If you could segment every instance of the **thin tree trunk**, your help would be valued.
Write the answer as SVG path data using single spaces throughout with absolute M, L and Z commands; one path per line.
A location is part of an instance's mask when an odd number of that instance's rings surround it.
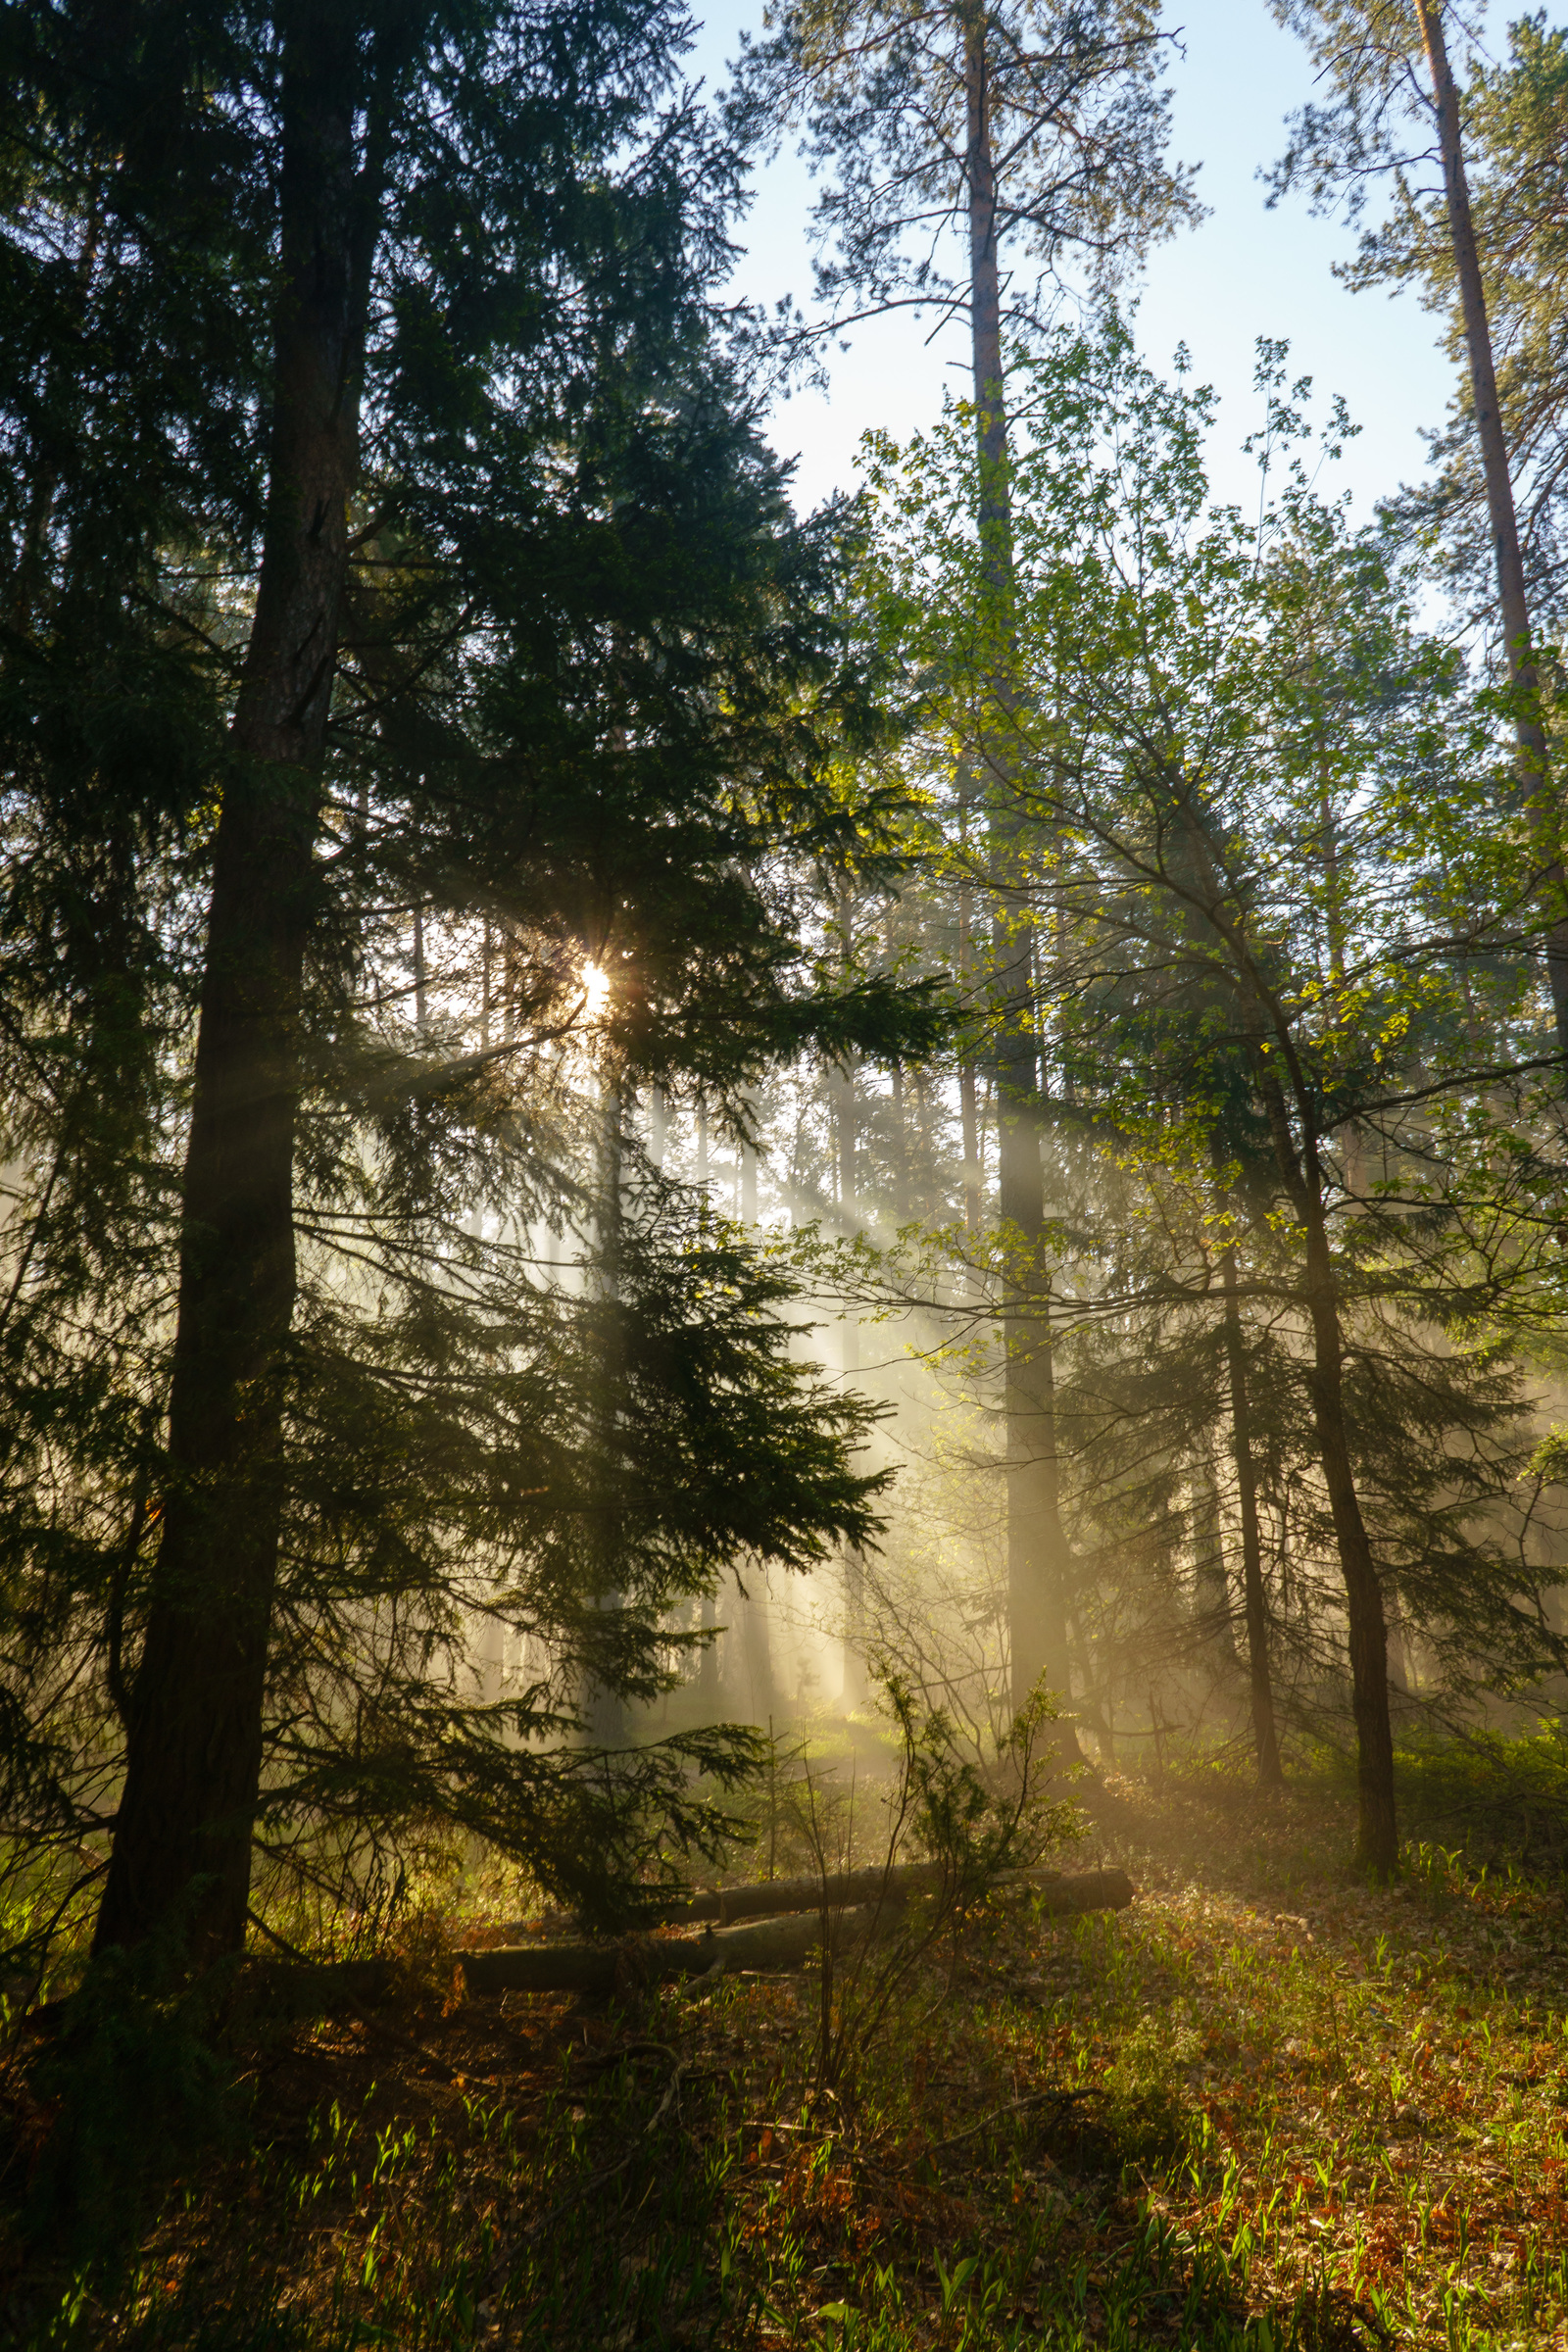
M 1324 1179 L 1310 1095 L 1286 1016 L 1270 998 L 1241 923 L 1231 916 L 1215 867 L 1212 847 L 1189 792 L 1180 790 L 1177 804 L 1208 896 L 1207 919 L 1233 962 L 1244 1033 L 1250 1044 L 1258 1093 L 1266 1113 L 1279 1176 L 1306 1236 L 1305 1293 L 1312 1332 L 1313 1357 L 1309 1383 L 1317 1444 L 1347 1595 L 1358 1776 L 1358 1863 L 1383 1879 L 1395 1874 L 1398 1850 L 1388 1687 L 1386 1628 L 1379 1581 L 1355 1488 L 1344 1396 L 1343 1335 L 1324 1203 Z M 1299 1149 L 1292 1132 L 1279 1067 L 1284 1063 L 1300 1126 Z M 1277 1056 L 1265 1054 L 1264 1023 L 1273 1031 Z
M 1416 0 L 1416 11 L 1433 85 L 1451 251 L 1456 277 L 1498 586 L 1498 606 L 1516 710 L 1516 766 L 1535 823 L 1544 862 L 1543 883 L 1548 915 L 1547 969 L 1560 1051 L 1568 1055 L 1568 912 L 1564 906 L 1565 881 L 1555 815 L 1548 799 L 1548 753 L 1540 713 L 1540 689 L 1509 462 L 1498 399 L 1492 338 L 1465 170 L 1458 95 L 1448 59 L 1439 0 Z
M 1273 1706 L 1255 1466 L 1251 1446 L 1250 1407 L 1234 1249 L 1227 1244 L 1220 1258 L 1224 1300 L 1224 1331 L 1231 1408 L 1233 1451 L 1241 1521 L 1245 1602 L 1251 1716 L 1259 1785 L 1267 1789 L 1285 1785 Z
M 1209 1649 L 1214 1679 L 1221 1684 L 1228 1682 L 1236 1660 L 1230 1592 L 1218 1481 L 1210 1446 L 1205 1442 L 1194 1482 L 1193 1541 L 1198 1627 Z
M 994 1012 L 1001 1032 L 996 1055 L 1000 1218 L 1011 1237 L 1018 1263 L 1006 1284 L 1004 1398 L 1008 1471 L 1008 1599 L 1012 1698 L 1020 1707 L 1042 1676 L 1062 1701 L 1071 1697 L 1066 1620 L 1067 1549 L 1061 1522 L 1051 1331 L 1032 1295 L 1042 1277 L 1045 1209 L 1040 1149 L 1038 1060 L 1028 906 L 1017 877 L 1019 816 L 1011 800 L 1010 747 L 996 724 L 981 750 L 996 812 L 990 831 L 999 886 L 994 931 Z M 1014 696 L 1009 614 L 1012 567 L 995 175 L 986 12 L 977 6 L 968 13 L 965 35 L 968 204 L 973 391 L 979 462 L 979 530 L 982 564 L 995 613 L 994 696 L 1003 729 Z M 1065 1725 L 1061 1744 L 1076 1757 L 1077 1736 Z
M 603 1389 L 597 1407 L 598 1435 L 604 1457 L 607 1494 L 611 1486 L 619 1449 L 621 1371 L 615 1321 L 620 1296 L 622 1151 L 622 1106 L 619 1091 L 607 1075 L 600 1079 L 599 1185 L 600 1202 L 589 1286 L 606 1318 Z M 611 1749 L 625 1746 L 629 1737 L 626 1702 L 619 1689 L 590 1674 L 583 1695 L 583 1717 L 593 1744 Z M 617 1513 L 603 1503 L 597 1544 L 602 1573 L 595 1605 L 601 1613 L 619 1614 L 624 1604 L 616 1584 L 619 1568 L 619 1526 Z
M 1264 1070 L 1260 1085 L 1283 1179 L 1301 1219 L 1306 1239 L 1306 1297 L 1313 1338 L 1313 1358 L 1309 1381 L 1315 1431 L 1348 1602 L 1353 1713 L 1357 1732 L 1358 1827 L 1357 1859 L 1362 1867 L 1385 1879 L 1396 1871 L 1398 1850 L 1388 1680 L 1387 1634 L 1380 1582 L 1355 1490 L 1344 1396 L 1343 1340 L 1315 1138 L 1305 1126 L 1299 1155 L 1290 1132 L 1283 1095 L 1271 1072 Z
M 841 1704 L 845 1714 L 863 1705 L 868 1694 L 865 1627 L 865 1562 L 859 1546 L 847 1545 L 844 1555 L 844 1616 L 842 1636 L 843 1677 Z M 847 1392 L 859 1371 L 859 1322 L 854 1312 L 846 1311 L 840 1325 L 841 1367 Z
M 852 1237 L 857 1230 L 857 1161 L 858 1128 L 854 1058 L 847 1056 L 843 1066 L 835 1072 L 833 1083 L 834 1123 L 837 1157 L 837 1186 L 843 1232 Z M 853 962 L 853 908 L 851 883 L 846 875 L 839 880 L 837 916 L 839 963 L 847 985 Z
M 976 1064 L 966 1057 L 959 1065 L 958 1075 L 965 1236 L 973 1244 L 979 1240 L 983 1215 Z M 973 969 L 973 960 L 970 884 L 965 879 L 959 883 L 958 919 L 958 954 L 960 977 L 967 997 L 967 981 Z
M 715 1720 L 719 1695 L 718 1656 L 716 1640 L 709 1640 L 701 1649 L 699 1659 L 698 1686 L 704 1723 Z M 716 1602 L 713 1594 L 703 1595 L 700 1607 L 700 1627 L 706 1633 L 712 1634 L 717 1625 Z
M 263 1748 L 263 1705 L 282 1507 L 285 1363 L 296 1287 L 292 1191 L 303 969 L 316 894 L 313 858 L 348 558 L 349 501 L 358 479 L 359 403 L 369 254 L 379 200 L 370 164 L 356 172 L 355 119 L 364 103 L 354 23 L 324 8 L 296 17 L 282 63 L 281 293 L 277 310 L 270 480 L 256 610 L 237 704 L 217 839 L 183 1193 L 183 1228 L 169 1431 L 170 1477 L 143 1650 L 130 1697 L 125 1776 L 95 1946 L 134 1944 L 162 1926 L 176 1928 L 198 1960 L 243 1944 Z

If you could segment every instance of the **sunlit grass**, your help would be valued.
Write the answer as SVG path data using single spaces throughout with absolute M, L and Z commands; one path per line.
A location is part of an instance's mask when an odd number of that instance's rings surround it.
M 1035 2352 L 1035 2347 L 1340 2347 L 1383 2341 L 1493 2351 L 1549 2343 L 1568 2320 L 1568 1966 L 1557 1887 L 1452 1848 L 1418 1844 L 1396 1890 L 1367 1890 L 1337 1867 L 1340 1824 L 1303 1800 L 1264 1806 L 1203 1781 L 1188 1787 L 1108 1786 L 1084 1859 L 1127 1859 L 1146 1889 L 1130 1912 L 1059 1924 L 1013 1900 L 945 1948 L 837 2096 L 812 2091 L 815 1978 L 724 1980 L 696 1993 L 634 1990 L 603 2016 L 538 1997 L 468 2003 L 438 1982 L 390 2019 L 307 2026 L 259 2061 L 253 2149 L 183 2180 L 126 2281 L 101 2293 L 58 2275 L 28 2322 L 36 2343 L 244 2347 L 407 2345 L 875 2347 L 884 2352 Z M 475 1882 L 469 1901 L 515 1891 Z

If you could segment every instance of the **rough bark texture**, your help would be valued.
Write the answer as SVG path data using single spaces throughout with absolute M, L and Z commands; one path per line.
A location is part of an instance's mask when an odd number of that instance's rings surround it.
M 1220 1262 L 1224 1296 L 1224 1330 L 1232 1419 L 1233 1450 L 1241 1523 L 1250 1707 L 1259 1783 L 1264 1788 L 1284 1786 L 1273 1705 L 1255 1467 L 1251 1448 L 1250 1412 L 1234 1250 L 1227 1247 Z
M 571 1991 L 593 1995 L 609 1993 L 625 1984 L 666 1982 L 709 1973 L 720 1964 L 726 1969 L 792 1969 L 800 1967 L 821 1941 L 822 1922 L 820 1910 L 686 1938 L 639 1936 L 609 1942 L 579 1942 L 510 1947 L 454 1955 L 471 1992 L 482 1994 L 503 1991 Z M 839 1912 L 830 1925 L 834 1947 L 845 1948 L 873 1924 L 872 1912 L 852 1909 Z
M 358 474 L 358 418 L 371 198 L 357 173 L 355 115 L 363 101 L 353 24 L 335 7 L 302 16 L 284 47 L 281 203 L 282 286 L 278 307 L 269 493 L 256 610 L 233 725 L 217 840 L 183 1200 L 184 1221 L 169 1432 L 170 1478 L 144 1646 L 130 1698 L 126 1773 L 96 1944 L 132 1944 L 165 1924 L 178 1924 L 198 1958 L 243 1942 L 262 1751 L 263 1700 L 280 1525 L 283 1386 L 296 1281 L 292 1200 L 303 965 L 314 902 L 313 853 L 348 556 L 348 505 Z
M 1544 863 L 1543 886 L 1548 898 L 1547 968 L 1560 1051 L 1568 1055 L 1568 920 L 1563 911 L 1565 880 L 1549 790 L 1547 744 L 1540 716 L 1539 682 L 1509 461 L 1496 385 L 1494 353 L 1464 160 L 1459 102 L 1447 54 L 1441 8 L 1434 0 L 1416 0 L 1417 15 L 1433 86 L 1451 253 L 1454 264 L 1498 586 L 1498 605 L 1511 683 L 1519 702 L 1516 719 L 1517 769 L 1535 819 Z
M 1004 1406 L 1008 1464 L 1007 1518 L 1009 1633 L 1013 1704 L 1021 1707 L 1042 1675 L 1063 1702 L 1071 1697 L 1066 1617 L 1067 1550 L 1060 1513 L 1051 1333 L 1026 1282 L 1010 1286 L 1005 1336 Z M 982 753 L 996 813 L 991 828 L 997 909 L 993 930 L 994 1008 L 1001 1032 L 996 1057 L 1000 1218 L 1013 1233 L 1021 1258 L 1038 1269 L 1045 1223 L 1032 942 L 1026 895 L 1016 885 L 1020 822 L 1009 803 L 1010 747 L 1000 727 Z M 967 172 L 973 389 L 979 461 L 979 535 L 998 626 L 994 698 L 1004 714 L 1012 694 L 1005 619 L 1012 570 L 995 169 L 986 17 L 977 7 L 966 24 Z M 1077 1735 L 1061 1726 L 1060 1745 L 1077 1757 Z

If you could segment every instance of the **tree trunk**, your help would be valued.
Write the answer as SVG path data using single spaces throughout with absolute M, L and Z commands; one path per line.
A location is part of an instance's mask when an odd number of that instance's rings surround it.
M 710 1639 L 699 1652 L 698 1685 L 703 1722 L 716 1721 L 719 1698 L 718 1655 L 716 1639 Z M 717 1627 L 716 1602 L 714 1595 L 705 1594 L 700 1603 L 700 1628 L 711 1636 Z
M 692 1937 L 640 1936 L 614 1940 L 536 1943 L 450 1953 L 471 1993 L 570 1991 L 606 1995 L 621 1985 L 708 1974 L 720 1962 L 726 1969 L 791 1969 L 800 1967 L 821 1943 L 825 1903 L 833 1947 L 845 1949 L 864 1934 L 896 1928 L 906 1896 L 942 1884 L 939 1870 L 918 1865 L 885 1874 L 874 1869 L 832 1879 L 775 1883 L 780 1900 L 746 1901 L 747 1889 L 678 1907 L 673 1916 L 690 1920 L 761 1915 L 754 1924 L 719 1928 Z M 1031 1894 L 1036 1909 L 1044 1916 L 1069 1917 L 1127 1907 L 1137 1890 L 1122 1871 L 1103 1870 L 1070 1876 L 1030 1870 L 1000 1874 L 997 1886 Z
M 1219 1483 L 1211 1446 L 1206 1438 L 1194 1478 L 1193 1539 L 1196 1611 L 1199 1634 L 1209 1655 L 1212 1682 L 1222 1690 L 1232 1682 L 1236 1654 Z
M 1382 1879 L 1396 1871 L 1398 1850 L 1388 1680 L 1387 1636 L 1380 1583 L 1356 1494 L 1344 1402 L 1343 1345 L 1336 1286 L 1324 1213 L 1322 1178 L 1315 1140 L 1304 1118 L 1303 1086 L 1296 1089 L 1304 1120 L 1300 1154 L 1291 1138 L 1281 1088 L 1265 1066 L 1261 1087 L 1281 1173 L 1306 1233 L 1306 1297 L 1314 1343 L 1310 1383 L 1314 1427 L 1347 1594 L 1353 1709 L 1357 1735 L 1358 1824 L 1357 1862 Z
M 282 72 L 281 259 L 269 491 L 256 608 L 233 724 L 217 839 L 184 1181 L 177 1320 L 169 1419 L 169 1483 L 142 1656 L 131 1693 L 125 1780 L 94 1944 L 125 1945 L 172 1926 L 197 1960 L 239 1947 L 244 1936 L 263 1743 L 263 1703 L 283 1495 L 283 1400 L 296 1277 L 292 1200 L 303 964 L 315 906 L 314 847 L 348 556 L 349 502 L 358 477 L 359 401 L 369 253 L 379 194 L 356 169 L 355 115 L 364 104 L 354 22 L 333 7 L 300 14 L 285 43 Z
M 1006 1283 L 1004 1403 L 1007 1443 L 1008 1612 L 1013 1705 L 1022 1706 L 1042 1675 L 1063 1702 L 1071 1698 L 1066 1625 L 1067 1549 L 1060 1515 L 1050 1315 L 1039 1312 L 1033 1295 L 1043 1277 L 1044 1189 L 1040 1153 L 1038 1060 L 1028 903 L 1017 874 L 1020 820 L 1011 787 L 1011 749 L 1004 729 L 1014 696 L 1010 618 L 1012 564 L 995 175 L 986 14 L 975 7 L 965 24 L 967 170 L 973 389 L 979 461 L 979 531 L 983 567 L 996 617 L 993 691 L 999 721 L 980 751 L 995 813 L 991 830 L 998 898 L 993 929 L 993 1008 L 1001 1032 L 997 1052 L 999 1217 L 1010 1231 L 1018 1265 Z M 1070 1725 L 1061 1727 L 1061 1746 L 1076 1759 L 1079 1745 Z
M 1547 746 L 1540 712 L 1540 690 L 1508 456 L 1497 394 L 1494 354 L 1464 161 L 1458 96 L 1447 56 L 1440 0 L 1416 0 L 1416 11 L 1433 84 L 1451 251 L 1456 276 L 1498 585 L 1498 605 L 1516 709 L 1516 765 L 1540 841 L 1548 924 L 1546 957 L 1559 1049 L 1568 1055 L 1568 913 L 1555 812 L 1550 806 Z
M 1233 1448 L 1242 1534 L 1244 1588 L 1251 1713 L 1259 1785 L 1267 1789 L 1284 1786 L 1284 1781 L 1273 1707 L 1255 1467 L 1251 1447 L 1250 1400 L 1234 1248 L 1227 1245 L 1220 1259 L 1224 1298 L 1224 1331 L 1231 1407 Z
M 1178 801 L 1185 832 L 1198 859 L 1209 902 L 1206 917 L 1233 962 L 1244 1033 L 1248 1040 L 1281 1182 L 1306 1235 L 1306 1300 L 1312 1327 L 1313 1360 L 1310 1381 L 1314 1426 L 1347 1596 L 1358 1766 L 1358 1863 L 1385 1879 L 1398 1866 L 1387 1667 L 1387 1643 L 1380 1584 L 1356 1494 L 1344 1402 L 1343 1347 L 1338 1297 L 1324 1208 L 1324 1181 L 1310 1090 L 1300 1067 L 1288 1018 L 1268 992 L 1242 924 L 1229 913 L 1208 839 L 1189 794 Z M 1291 1129 L 1279 1068 L 1284 1063 L 1300 1126 L 1299 1150 Z
M 616 1320 L 620 1293 L 621 1199 L 623 1152 L 621 1097 L 607 1074 L 599 1079 L 599 1212 L 596 1219 L 588 1288 L 605 1312 L 605 1355 L 595 1415 L 608 1494 L 615 1482 L 622 1411 L 622 1375 Z M 618 1688 L 592 1674 L 586 1677 L 581 1712 L 587 1737 L 594 1745 L 612 1749 L 627 1746 L 630 1736 L 625 1697 Z M 616 1510 L 603 1509 L 596 1544 L 600 1561 L 600 1583 L 595 1598 L 599 1612 L 618 1615 L 625 1603 L 616 1584 L 620 1563 L 620 1525 Z
M 983 1218 L 983 1195 L 976 1064 L 967 1057 L 959 1063 L 958 1079 L 965 1236 L 971 1248 L 978 1244 Z M 974 965 L 972 938 L 971 886 L 966 874 L 958 885 L 958 956 L 960 983 L 967 1003 L 969 982 Z M 967 864 L 967 806 L 962 810 L 964 859 Z M 978 1286 L 978 1273 L 971 1277 L 971 1291 Z
M 750 1591 L 739 1597 L 739 1661 L 746 1676 L 749 1721 L 756 1726 L 771 1725 L 781 1695 L 777 1687 L 771 1650 L 768 1589 L 762 1573 L 758 1571 Z
M 842 1632 L 843 1680 L 840 1703 L 845 1714 L 864 1704 L 868 1693 L 865 1626 L 865 1564 L 862 1549 L 850 1544 L 844 1551 L 844 1612 Z M 859 1369 L 859 1326 L 858 1317 L 847 1310 L 840 1326 L 841 1363 L 844 1387 L 847 1393 Z

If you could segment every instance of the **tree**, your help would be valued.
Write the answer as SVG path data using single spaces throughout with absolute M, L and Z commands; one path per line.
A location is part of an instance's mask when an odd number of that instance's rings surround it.
M 1166 99 L 1159 88 L 1157 15 L 1141 0 L 1107 0 L 1069 10 L 970 0 L 808 0 L 779 10 L 773 38 L 742 56 L 730 115 L 742 131 L 776 138 L 782 125 L 804 121 L 811 163 L 837 174 L 816 209 L 821 241 L 832 250 L 817 274 L 830 314 L 821 334 L 895 307 L 932 308 L 968 318 L 978 467 L 973 479 L 982 544 L 994 578 L 994 699 L 1005 707 L 1011 655 L 1005 601 L 1011 555 L 1004 325 L 1040 322 L 1043 284 L 1081 260 L 1102 288 L 1193 209 L 1187 175 L 1164 165 Z M 990 834 L 984 880 L 993 910 L 990 966 L 984 984 L 999 1114 L 999 1216 L 1023 1269 L 1038 1261 L 1046 1223 L 1039 1152 L 1039 1050 L 1034 1031 L 1032 933 L 1015 875 L 1019 849 L 1003 732 L 959 749 L 960 771 L 973 776 Z M 1068 1571 L 1059 1505 L 1050 1323 L 1021 1287 L 1013 1300 L 1006 1357 L 1012 1677 L 1020 1705 L 1044 1672 L 1054 1690 L 1068 1690 L 1063 1593 Z M 1038 262 L 1043 276 L 1031 295 L 1014 289 L 1003 257 L 1008 245 Z
M 15 1794 L 26 1823 L 90 1831 L 124 1763 L 96 1938 L 102 1946 L 176 1928 L 200 1956 L 244 1938 L 255 1838 L 298 1869 L 425 1821 L 462 1820 L 604 1907 L 648 1853 L 642 1797 L 687 1838 L 712 1827 L 689 1771 L 745 1769 L 747 1739 L 711 1736 L 624 1765 L 528 1743 L 570 1731 L 587 1681 L 644 1695 L 670 1670 L 662 1613 L 743 1555 L 802 1566 L 870 1532 L 875 1486 L 847 1462 L 864 1414 L 789 1362 L 785 1292 L 648 1175 L 625 1221 L 612 1290 L 593 1288 L 595 1068 L 613 1091 L 643 1076 L 732 1092 L 806 1039 L 877 1053 L 936 1035 L 933 998 L 857 975 L 814 988 L 779 869 L 880 824 L 824 789 L 826 756 L 870 724 L 868 701 L 832 619 L 839 521 L 799 529 L 740 402 L 708 289 L 725 266 L 736 161 L 671 77 L 686 24 L 671 6 L 584 0 L 575 7 L 141 11 L 125 78 L 103 82 L 91 9 L 10 18 L 8 63 L 30 144 L 13 178 L 8 285 L 30 333 L 8 384 L 7 432 L 29 469 L 14 507 L 21 618 L 9 642 L 12 1133 L 25 1172 L 14 1203 L 9 1482 Z M 466 1643 L 487 1615 L 534 1650 L 510 1697 L 481 1705 L 461 1690 Z M 82 919 L 79 889 L 107 869 L 122 926 Z M 122 464 L 64 427 L 124 416 Z M 161 365 L 143 387 L 141 324 L 120 314 L 145 289 Z M 126 1072 L 82 1128 L 97 1070 L 123 1054 Z M 139 692 L 143 744 L 178 757 L 149 769 L 123 728 Z M 64 1641 L 74 1698 L 51 1681 L 50 1641 Z M 605 1611 L 607 1512 L 621 1606 Z
M 931 680 L 933 744 L 970 730 L 973 702 L 991 692 L 988 724 L 1009 730 L 1008 775 L 1037 844 L 1026 886 L 1057 939 L 1046 1006 L 1078 1119 L 1102 1129 L 1118 1159 L 1150 1167 L 1240 1254 L 1245 1232 L 1227 1198 L 1267 1164 L 1264 1234 L 1246 1285 L 1298 1319 L 1321 1500 L 1342 1576 L 1358 1749 L 1361 1862 L 1386 1874 L 1397 1857 L 1382 1571 L 1354 1385 L 1374 1328 L 1431 1334 L 1429 1353 L 1521 1311 L 1540 1273 L 1535 1218 L 1553 1177 L 1533 1146 L 1529 1004 L 1514 955 L 1525 877 L 1489 823 L 1492 782 L 1486 713 L 1466 700 L 1450 653 L 1421 638 L 1383 550 L 1319 502 L 1289 447 L 1303 431 L 1274 350 L 1263 355 L 1270 416 L 1262 454 L 1287 474 L 1252 527 L 1233 510 L 1209 511 L 1200 451 L 1207 397 L 1154 384 L 1113 324 L 1100 340 L 1063 342 L 1029 373 L 1028 436 L 1014 459 L 1014 564 L 1007 611 L 1027 690 L 1000 703 L 989 683 L 987 602 L 996 592 L 973 513 L 973 459 L 959 418 L 905 454 L 888 450 L 875 487 L 889 517 L 880 580 L 891 623 Z M 1084 1318 L 1229 1303 L 1243 1286 L 1215 1280 L 1211 1245 L 1134 1289 L 1102 1282 L 1075 1310 Z M 1463 1450 L 1498 1422 L 1483 1360 L 1452 1455 L 1440 1461 L 1424 1509 L 1446 1488 L 1470 1518 L 1512 1478 L 1506 1437 L 1473 1480 Z M 1474 1541 L 1465 1547 L 1499 1656 L 1518 1630 L 1508 1574 Z M 1389 1174 L 1350 1185 L 1345 1141 L 1372 1133 L 1384 1147 Z M 1475 1625 L 1459 1579 L 1446 1605 Z
M 1477 248 L 1495 357 L 1498 408 L 1519 514 L 1520 550 L 1528 603 L 1539 637 L 1561 634 L 1564 585 L 1561 505 L 1568 359 L 1562 344 L 1565 118 L 1568 114 L 1568 37 L 1528 17 L 1508 27 L 1508 54 L 1497 66 L 1472 65 L 1461 101 Z M 1401 494 L 1396 511 L 1439 543 L 1442 564 L 1474 604 L 1486 609 L 1496 592 L 1485 475 L 1480 464 L 1471 393 L 1466 381 L 1456 397 L 1449 425 L 1434 444 L 1441 470 L 1433 483 Z M 1354 275 L 1417 281 L 1431 304 L 1449 313 L 1449 348 L 1461 359 L 1464 327 L 1456 307 L 1451 250 L 1439 210 L 1409 194 L 1396 215 L 1363 244 Z
M 1471 420 L 1480 454 L 1516 742 L 1519 788 L 1537 831 L 1543 903 L 1549 912 L 1544 952 L 1559 1051 L 1568 1055 L 1568 907 L 1541 698 L 1541 681 L 1487 298 L 1485 258 L 1476 231 L 1468 178 L 1462 103 L 1447 53 L 1445 14 L 1439 0 L 1413 0 L 1410 8 L 1345 0 L 1277 0 L 1276 16 L 1304 39 L 1338 102 L 1331 107 L 1308 106 L 1297 118 L 1292 145 L 1272 174 L 1275 195 L 1304 179 L 1319 207 L 1347 192 L 1352 211 L 1359 210 L 1372 179 L 1395 174 L 1402 218 L 1393 229 L 1364 239 L 1356 282 L 1421 270 L 1450 291 L 1456 303 L 1469 375 Z M 1412 131 L 1435 140 L 1444 191 L 1437 207 L 1410 186 L 1409 173 L 1431 155 L 1405 145 Z M 1433 211 L 1441 218 L 1446 251 L 1433 270 Z M 1417 255 L 1410 252 L 1411 225 L 1416 227 Z

